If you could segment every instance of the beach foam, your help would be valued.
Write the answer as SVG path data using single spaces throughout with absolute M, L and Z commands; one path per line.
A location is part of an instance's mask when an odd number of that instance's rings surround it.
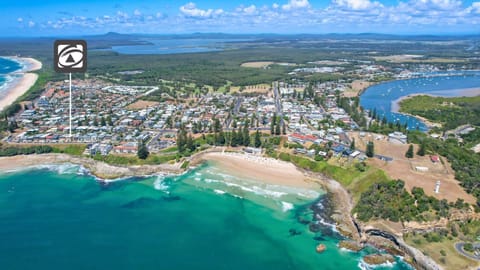
M 282 211 L 285 212 L 289 211 L 290 210 L 294 209 L 294 205 L 291 203 L 286 202 L 282 201 L 281 203 L 282 207 Z
M 358 266 L 360 269 L 365 270 L 371 270 L 379 268 L 392 268 L 395 266 L 396 262 L 392 263 L 388 262 L 381 264 L 375 265 L 371 265 L 365 262 L 362 257 L 358 265 Z
M 168 189 L 170 188 L 165 182 L 165 176 L 161 175 L 158 175 L 153 184 L 154 188 L 157 190 L 163 191 L 167 193 L 169 193 Z
M 221 194 L 220 195 L 227 193 L 225 191 L 217 189 L 216 189 L 213 191 L 217 194 Z

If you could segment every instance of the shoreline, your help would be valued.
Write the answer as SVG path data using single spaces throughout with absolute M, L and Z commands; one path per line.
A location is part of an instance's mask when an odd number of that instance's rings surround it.
M 394 235 L 393 233 L 364 224 L 359 223 L 351 213 L 353 206 L 353 200 L 348 191 L 338 182 L 319 173 L 312 172 L 298 168 L 294 164 L 260 156 L 252 156 L 262 160 L 256 160 L 241 153 L 222 152 L 220 148 L 198 153 L 190 158 L 190 166 L 186 169 L 181 168 L 183 162 L 172 164 L 128 166 L 117 166 L 83 157 L 72 156 L 65 154 L 45 154 L 23 155 L 8 157 L 0 157 L 0 172 L 7 173 L 37 168 L 41 166 L 71 164 L 82 166 L 98 181 L 106 183 L 123 180 L 132 177 L 149 176 L 163 174 L 181 174 L 206 161 L 216 161 L 220 159 L 225 163 L 218 165 L 229 170 L 229 162 L 234 163 L 237 167 L 249 163 L 258 171 L 262 171 L 264 177 L 256 178 L 259 174 L 252 175 L 252 167 L 248 167 L 239 175 L 250 177 L 266 184 L 282 185 L 282 182 L 272 182 L 277 175 L 270 175 L 271 178 L 265 177 L 275 170 L 282 168 L 286 169 L 289 175 L 293 173 L 298 177 L 293 183 L 289 182 L 287 186 L 300 187 L 321 188 L 327 192 L 331 197 L 333 207 L 331 217 L 335 222 L 335 229 L 343 236 L 363 245 L 371 245 L 375 246 L 386 239 L 380 240 L 370 235 L 368 231 L 373 229 L 382 232 L 386 235 Z M 402 237 L 394 236 L 399 244 L 398 247 L 411 257 L 415 263 L 428 269 L 442 269 L 431 259 L 425 256 L 415 248 L 406 244 Z M 280 175 L 285 176 L 285 171 L 279 170 Z
M 268 184 L 300 188 L 318 188 L 318 185 L 315 184 L 299 170 L 291 163 L 261 156 L 230 152 L 209 152 L 195 157 L 196 162 L 203 161 L 210 161 L 221 168 L 238 177 L 250 179 L 262 182 Z
M 100 161 L 96 161 L 89 158 L 73 156 L 66 154 L 33 154 L 31 155 L 20 155 L 8 157 L 0 157 L 0 172 L 20 171 L 44 165 L 55 165 L 72 164 L 81 166 L 88 170 L 91 175 L 97 178 L 98 181 L 107 182 L 112 182 L 131 177 L 154 175 L 163 173 L 174 174 L 179 174 L 185 171 L 180 168 L 181 164 L 140 165 L 136 166 L 122 166 L 110 165 Z
M 480 87 L 478 88 L 466 88 L 462 89 L 444 90 L 447 91 L 452 91 L 456 92 L 458 91 L 461 95 L 453 96 L 445 96 L 428 93 L 416 93 L 403 96 L 395 100 L 391 101 L 391 113 L 397 113 L 416 118 L 422 122 L 429 128 L 438 127 L 442 127 L 442 124 L 433 122 L 428 119 L 418 115 L 413 115 L 405 112 L 401 112 L 401 102 L 413 98 L 417 96 L 423 96 L 438 97 L 445 98 L 468 97 L 473 97 L 480 96 Z
M 13 76 L 13 79 L 9 82 L 5 82 L 3 88 L 0 93 L 0 111 L 1 111 L 12 104 L 20 97 L 24 94 L 34 85 L 38 78 L 38 74 L 32 73 L 32 71 L 36 71 L 42 68 L 42 63 L 39 61 L 33 58 L 7 57 L 1 57 L 10 60 L 20 63 L 22 67 L 21 69 L 11 73 L 5 75 L 8 76 Z
M 463 88 L 457 89 L 445 90 L 445 92 L 449 91 L 456 92 L 457 92 L 461 95 L 451 96 L 445 96 L 436 94 L 434 94 L 442 91 L 434 91 L 431 93 L 419 93 L 409 94 L 401 97 L 395 100 L 391 101 L 391 112 L 398 113 L 402 113 L 404 112 L 400 112 L 400 105 L 402 101 L 418 96 L 424 96 L 437 97 L 446 98 L 467 97 L 475 97 L 480 95 L 480 87 L 476 87 L 474 88 Z

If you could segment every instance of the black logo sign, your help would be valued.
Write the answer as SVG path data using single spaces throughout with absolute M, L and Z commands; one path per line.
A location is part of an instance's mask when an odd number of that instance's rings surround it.
M 63 73 L 85 73 L 87 68 L 87 43 L 83 40 L 57 40 L 54 44 L 54 68 L 56 72 Z

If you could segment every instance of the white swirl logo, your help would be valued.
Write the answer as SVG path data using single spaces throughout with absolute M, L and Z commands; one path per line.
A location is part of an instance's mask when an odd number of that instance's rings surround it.
M 71 72 L 85 72 L 86 68 L 86 54 L 87 50 L 85 41 L 77 40 L 60 40 L 55 42 L 55 70 L 58 72 L 68 73 Z

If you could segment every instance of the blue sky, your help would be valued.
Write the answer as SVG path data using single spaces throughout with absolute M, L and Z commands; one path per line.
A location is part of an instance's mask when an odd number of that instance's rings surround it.
M 123 33 L 153 33 L 160 34 L 206 32 L 245 33 L 353 33 L 366 32 L 404 34 L 425 34 L 480 33 L 480 1 L 442 0 L 335 0 L 264 0 L 260 1 L 242 0 L 218 1 L 197 0 L 185 1 L 150 0 L 142 1 L 120 0 L 76 0 L 20 0 L 14 1 L 0 0 L 0 36 L 67 36 L 89 34 L 99 34 L 113 31 Z

